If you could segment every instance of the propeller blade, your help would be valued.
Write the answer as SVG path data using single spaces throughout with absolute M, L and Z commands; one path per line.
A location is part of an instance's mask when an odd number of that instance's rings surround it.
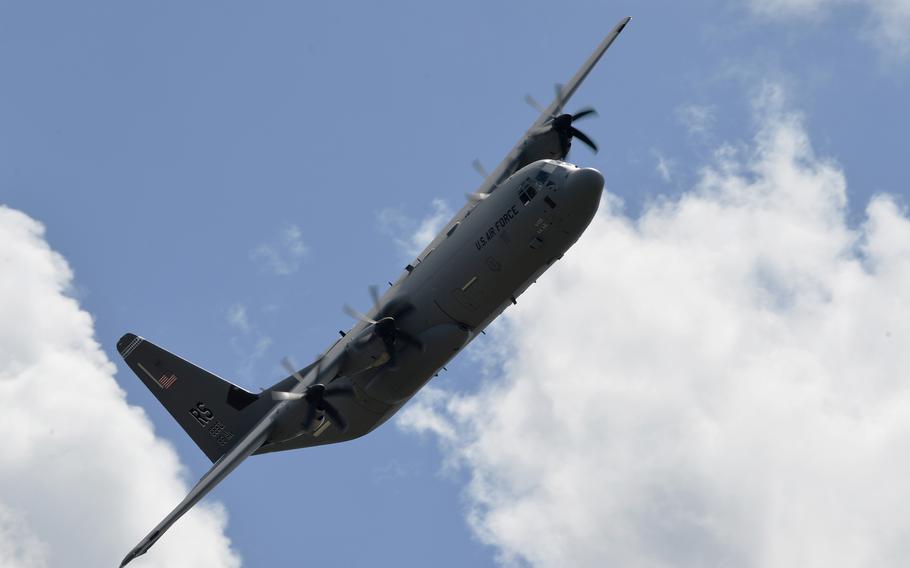
M 298 382 L 303 383 L 304 379 L 299 373 L 297 369 L 286 356 L 281 360 L 281 364 L 285 370 L 289 372 Z
M 525 102 L 540 113 L 543 113 L 547 110 L 535 99 L 534 99 L 532 95 L 526 94 L 524 98 Z
M 347 305 L 344 305 L 343 309 L 345 313 L 353 318 L 366 323 L 376 324 L 377 322 L 364 314 Z
M 564 86 L 560 83 L 554 83 L 554 90 L 556 99 L 559 103 L 557 109 L 562 109 L 565 102 L 563 99 L 564 95 Z
M 472 166 L 485 180 L 489 174 L 478 159 L 474 159 L 472 162 Z
M 579 130 L 573 127 L 570 127 L 570 132 L 571 136 L 579 140 L 584 143 L 588 146 L 596 153 L 598 150 L 597 146 L 589 137 Z
M 324 402 L 324 412 L 339 431 L 343 432 L 347 430 L 347 422 L 337 410 L 335 407 L 327 402 Z
M 281 391 L 271 391 L 271 395 L 273 400 L 298 400 L 304 398 L 304 394 L 300 393 L 289 392 Z
M 398 338 L 424 352 L 424 344 L 420 339 L 413 335 L 407 332 L 402 330 L 398 330 L 397 334 L 397 338 Z
M 370 296 L 373 301 L 374 308 L 378 311 L 380 304 L 380 297 L 378 287 L 375 285 L 370 285 L 369 290 Z
M 576 113 L 572 117 L 572 121 L 574 121 L 592 114 L 596 116 L 598 112 L 593 108 L 590 107 L 583 109 Z
M 317 359 L 315 367 L 310 369 L 306 376 L 301 376 L 295 365 L 286 357 L 282 358 L 281 363 L 282 367 L 301 384 L 307 384 L 317 381 L 322 371 L 322 366 L 324 359 L 322 356 L 317 356 Z

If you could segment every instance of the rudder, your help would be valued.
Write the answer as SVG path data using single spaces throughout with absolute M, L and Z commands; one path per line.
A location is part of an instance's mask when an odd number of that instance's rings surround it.
M 263 397 L 249 392 L 185 360 L 132 333 L 127 333 L 117 343 L 118 351 L 128 365 L 212 462 L 216 461 L 233 447 L 268 411 L 276 403 L 269 397 Z

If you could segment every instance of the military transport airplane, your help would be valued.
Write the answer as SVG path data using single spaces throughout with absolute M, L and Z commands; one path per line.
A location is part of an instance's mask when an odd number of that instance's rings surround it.
M 555 100 L 545 109 L 528 97 L 541 114 L 506 157 L 469 198 L 467 203 L 382 295 L 371 287 L 373 306 L 366 314 L 345 308 L 358 322 L 311 364 L 299 370 L 284 361 L 290 376 L 260 393 L 250 393 L 132 333 L 125 334 L 116 344 L 121 357 L 214 464 L 183 500 L 124 558 L 121 567 L 148 551 L 164 532 L 248 456 L 347 441 L 367 434 L 389 419 L 435 374 L 511 304 L 578 240 L 593 218 L 602 196 L 603 178 L 598 171 L 564 162 L 574 138 L 596 150 L 595 144 L 572 123 L 594 112 L 592 108 L 565 115 L 564 106 L 631 18 L 619 22 L 565 86 L 557 86 Z

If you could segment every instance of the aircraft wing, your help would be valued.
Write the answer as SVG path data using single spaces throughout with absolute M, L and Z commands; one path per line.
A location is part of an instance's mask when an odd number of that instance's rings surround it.
M 558 94 L 552 103 L 547 107 L 543 111 L 506 157 L 484 181 L 476 193 L 488 193 L 506 178 L 516 171 L 523 149 L 533 137 L 549 119 L 561 113 L 565 105 L 600 59 L 632 18 L 626 16 L 609 33 L 566 85 L 558 88 Z

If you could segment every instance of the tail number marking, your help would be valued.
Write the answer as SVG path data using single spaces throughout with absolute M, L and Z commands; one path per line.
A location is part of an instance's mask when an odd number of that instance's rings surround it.
M 220 446 L 227 446 L 229 442 L 233 439 L 234 434 L 227 430 L 224 423 L 216 419 L 213 411 L 203 402 L 197 402 L 195 406 L 189 410 L 190 414 L 204 429 L 211 424 L 208 433 Z
M 209 430 L 209 435 L 214 438 L 216 442 L 221 446 L 226 446 L 230 440 L 234 437 L 233 433 L 228 431 L 223 423 L 219 421 L 215 421 Z
M 214 414 L 212 410 L 207 407 L 205 403 L 201 402 L 197 402 L 194 408 L 190 408 L 189 412 L 198 423 L 204 428 L 210 421 L 214 419 Z

